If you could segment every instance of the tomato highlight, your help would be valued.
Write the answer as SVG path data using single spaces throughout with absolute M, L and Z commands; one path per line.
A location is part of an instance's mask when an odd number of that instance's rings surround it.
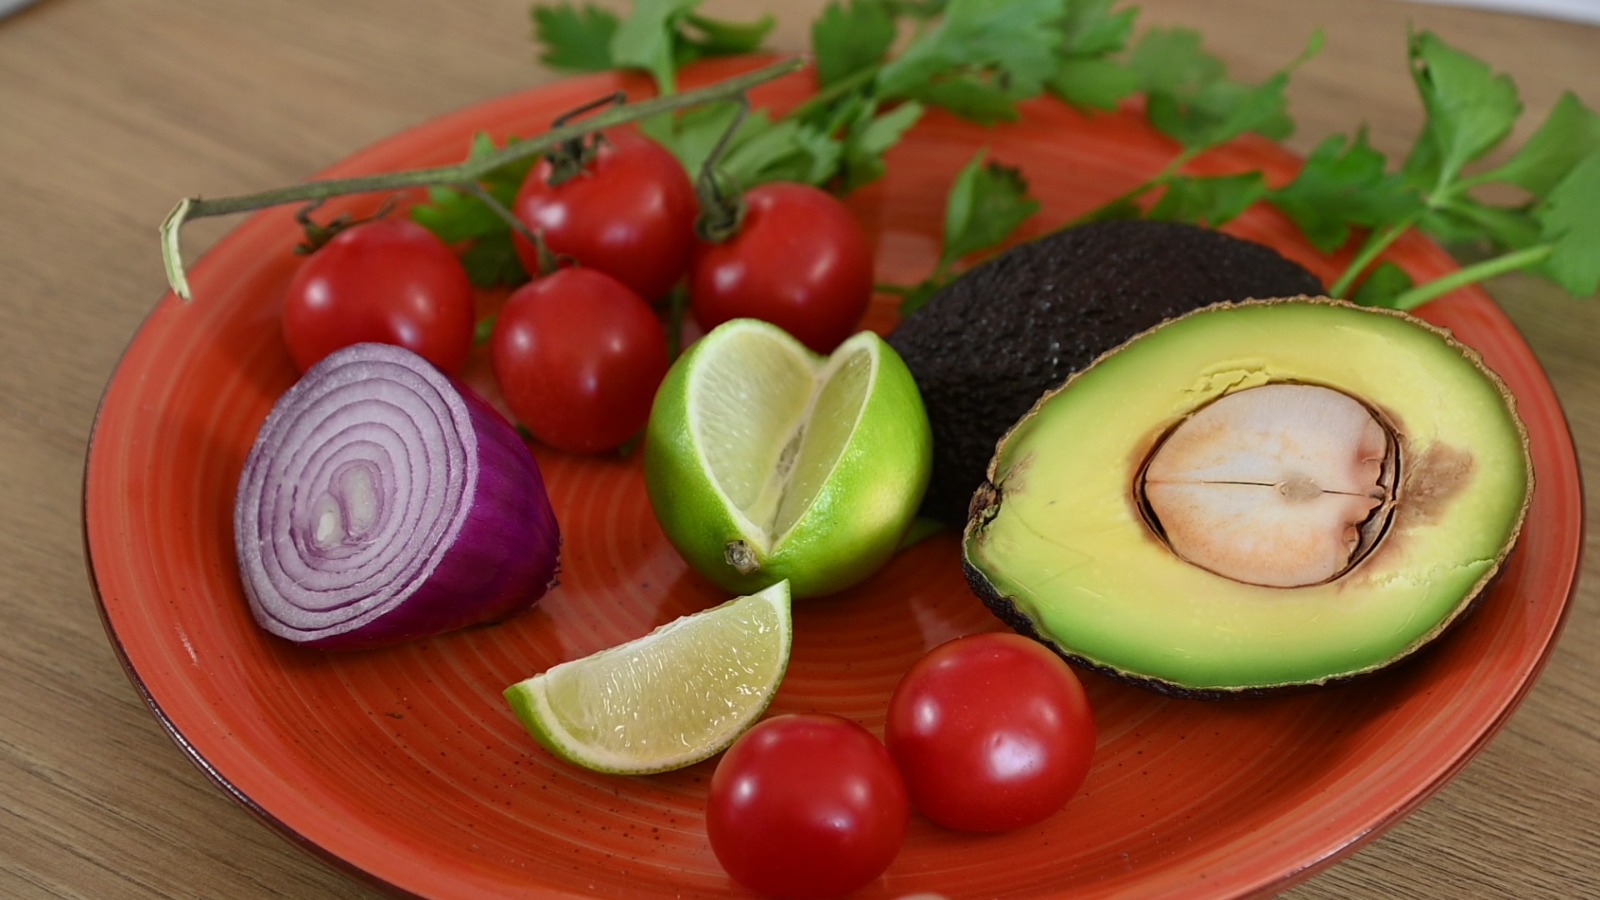
M 643 430 L 656 391 L 669 366 L 666 331 L 651 309 L 637 294 L 615 278 L 590 268 L 565 268 L 536 279 L 512 293 L 499 314 L 490 342 L 491 365 L 505 402 L 517 420 L 541 442 L 568 452 L 595 453 L 615 449 Z
M 776 182 L 760 185 L 744 194 L 745 212 L 738 232 L 721 243 L 700 242 L 696 247 L 688 275 L 691 306 L 696 319 L 707 331 L 734 318 L 758 318 L 780 326 L 815 352 L 828 354 L 856 330 L 870 302 L 873 289 L 873 264 L 868 236 L 846 206 L 831 194 L 805 184 Z
M 786 714 L 763 720 L 740 737 L 725 753 L 712 776 L 707 806 L 707 832 L 714 854 L 731 877 L 746 888 L 771 897 L 831 897 L 845 895 L 875 880 L 887 869 L 903 844 L 910 818 L 905 784 L 882 743 L 858 723 L 828 714 Z
M 301 373 L 336 350 L 359 343 L 373 342 L 397 345 L 413 351 L 447 374 L 461 371 L 473 342 L 475 293 L 463 265 L 452 249 L 424 227 L 403 217 L 369 220 L 342 230 L 306 259 L 291 279 L 284 296 L 281 325 L 283 337 Z
M 924 816 L 948 828 L 981 832 L 1005 831 L 1036 824 L 1056 813 L 1077 793 L 1090 770 L 1097 734 L 1087 695 L 1074 672 L 1059 656 L 1037 641 L 1016 634 L 996 632 L 961 637 L 933 649 L 909 669 L 891 697 L 885 732 L 888 749 L 904 776 L 913 806 Z

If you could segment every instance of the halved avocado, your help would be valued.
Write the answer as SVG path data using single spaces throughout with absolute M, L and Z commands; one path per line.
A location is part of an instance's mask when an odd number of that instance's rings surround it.
M 1449 333 L 1408 315 L 1314 297 L 1220 304 L 1167 321 L 1120 346 L 1043 397 L 1000 442 L 964 534 L 964 557 L 970 585 L 1003 620 L 1084 664 L 1174 695 L 1215 697 L 1325 684 L 1381 669 L 1416 653 L 1461 616 L 1488 585 L 1517 540 L 1533 488 L 1526 433 L 1503 383 Z

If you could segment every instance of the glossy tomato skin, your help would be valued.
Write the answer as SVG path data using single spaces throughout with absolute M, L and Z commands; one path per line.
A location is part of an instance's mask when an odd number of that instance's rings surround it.
M 559 184 L 551 185 L 552 163 L 543 158 L 532 168 L 513 203 L 513 211 L 532 230 L 541 234 L 551 253 L 616 277 L 648 302 L 664 296 L 686 271 L 694 243 L 694 229 L 699 207 L 692 181 L 676 157 L 662 146 L 630 129 L 607 131 L 595 155 L 578 174 Z M 541 271 L 536 247 L 519 235 L 513 235 L 518 254 L 529 273 Z
M 772 897 L 835 897 L 850 893 L 873 881 L 889 867 L 904 841 L 910 816 L 904 783 L 880 740 L 855 722 L 828 714 L 787 714 L 765 719 L 743 735 L 725 752 L 712 777 L 707 805 L 707 830 L 712 850 L 734 881 L 755 892 Z
M 511 294 L 498 316 L 491 339 L 491 365 L 503 397 L 516 419 L 543 443 L 569 452 L 594 453 L 614 449 L 643 430 L 655 393 L 669 366 L 666 331 L 649 306 L 636 293 L 611 276 L 589 268 L 564 268 L 530 282 Z
M 694 317 L 708 330 L 730 319 L 747 317 L 766 320 L 784 329 L 814 351 L 827 354 L 856 330 L 873 294 L 872 251 L 863 228 L 840 200 L 820 189 L 796 183 L 769 183 L 752 188 L 744 197 L 746 208 L 738 233 L 722 243 L 698 243 L 690 270 L 689 289 Z
M 1080 788 L 1091 766 L 1097 734 L 1087 695 L 1074 672 L 1060 657 L 1035 640 L 1011 633 L 986 633 L 959 638 L 934 648 L 908 670 L 891 698 L 885 733 L 888 749 L 905 777 L 914 809 L 943 826 L 967 831 L 998 832 L 1039 823 L 1059 810 Z
M 451 249 L 423 226 L 404 218 L 386 218 L 356 224 L 338 233 L 304 261 L 287 286 L 282 315 L 282 332 L 295 363 L 302 372 L 337 349 L 361 342 L 380 342 L 407 347 L 447 373 L 456 374 L 464 364 L 473 343 L 475 293 L 464 267 Z

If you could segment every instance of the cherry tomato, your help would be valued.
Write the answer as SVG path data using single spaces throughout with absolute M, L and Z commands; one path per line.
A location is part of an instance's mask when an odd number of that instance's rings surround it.
M 491 365 L 504 399 L 516 418 L 540 441 L 559 449 L 587 454 L 614 449 L 644 427 L 655 393 L 669 366 L 665 328 L 639 296 L 613 277 L 589 268 L 564 268 L 530 282 L 511 294 L 498 316 L 491 340 Z
M 551 186 L 552 164 L 544 158 L 531 169 L 512 206 L 517 216 L 541 236 L 551 253 L 613 276 L 650 302 L 666 294 L 685 272 L 693 248 L 698 201 L 687 172 L 671 152 L 635 131 L 623 129 L 607 132 L 594 157 L 575 177 Z M 537 249 L 521 236 L 514 236 L 517 253 L 530 273 L 540 271 Z
M 1096 731 L 1088 699 L 1076 675 L 1062 659 L 1037 641 L 1012 633 L 986 633 L 959 638 L 935 648 L 910 668 L 892 695 L 886 723 L 887 746 L 905 778 L 914 808 L 938 824 L 961 830 L 990 832 L 1014 829 L 1041 822 L 1060 809 L 1082 786 L 1095 750 Z
M 284 301 L 281 329 L 295 363 L 302 372 L 337 349 L 360 342 L 379 342 L 399 345 L 414 351 L 445 372 L 460 371 L 472 345 L 474 326 L 474 289 L 461 262 L 447 245 L 418 223 L 402 218 L 387 218 L 360 223 L 343 230 L 308 257 L 290 281 Z
M 760 894 L 782 897 L 822 897 L 843 895 L 870 883 L 886 870 L 900 849 L 908 827 L 909 808 L 904 782 L 879 739 L 851 720 L 824 714 L 787 714 L 764 720 L 745 733 L 725 752 L 711 779 L 707 810 L 707 831 L 714 854 L 733 880 Z
M 739 232 L 725 242 L 698 244 L 690 267 L 689 288 L 694 317 L 708 330 L 733 318 L 759 318 L 778 325 L 816 352 L 829 353 L 856 329 L 870 301 L 873 287 L 872 256 L 864 230 L 843 203 L 824 191 L 804 184 L 770 183 L 751 188 L 744 197 L 746 208 Z

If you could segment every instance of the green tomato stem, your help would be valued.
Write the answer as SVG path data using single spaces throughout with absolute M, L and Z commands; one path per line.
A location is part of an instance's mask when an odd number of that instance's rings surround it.
M 192 197 L 182 199 L 165 218 L 160 229 L 161 252 L 169 283 L 176 296 L 187 301 L 192 296 L 182 257 L 179 234 L 184 223 L 193 219 L 240 213 L 290 203 L 319 201 L 338 196 L 435 186 L 454 186 L 475 183 L 500 166 L 546 152 L 590 133 L 664 113 L 744 94 L 753 87 L 799 70 L 805 61 L 796 57 L 689 92 L 665 95 L 608 109 L 577 123 L 559 126 L 539 136 L 508 145 L 491 154 L 454 165 L 301 183 L 250 194 L 211 199 Z
M 1541 244 L 1469 265 L 1449 274 L 1412 288 L 1396 297 L 1393 303 L 1394 308 L 1406 311 L 1412 310 L 1431 300 L 1457 289 L 1495 277 L 1533 267 L 1547 260 L 1555 249 L 1554 244 Z

